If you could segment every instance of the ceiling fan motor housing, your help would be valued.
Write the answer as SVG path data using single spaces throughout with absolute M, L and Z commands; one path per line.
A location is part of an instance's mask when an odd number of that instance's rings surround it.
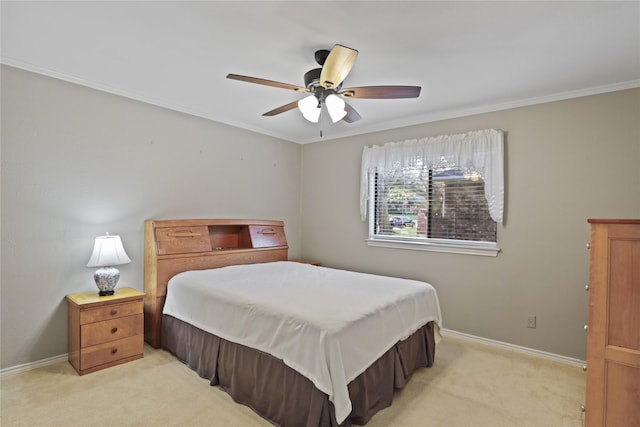
M 330 52 L 330 50 L 322 49 L 316 51 L 314 56 L 317 63 L 322 66 L 325 62 Z
M 306 73 L 305 72 L 304 79 L 305 87 L 309 89 L 313 87 L 319 86 L 320 77 L 322 69 L 323 68 L 317 68 L 311 70 Z

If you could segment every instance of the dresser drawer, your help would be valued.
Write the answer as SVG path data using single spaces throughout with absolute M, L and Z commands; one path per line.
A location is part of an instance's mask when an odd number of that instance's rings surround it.
M 109 342 L 144 333 L 144 325 L 143 314 L 133 315 L 110 320 L 81 325 L 80 329 L 80 347 L 83 348 L 102 343 Z
M 279 226 L 249 226 L 249 230 L 253 248 L 287 246 L 287 243 L 283 227 Z
M 90 369 L 97 366 L 102 365 L 138 355 L 142 356 L 144 343 L 142 334 L 106 343 L 101 344 L 81 349 L 81 360 L 82 370 Z
M 80 324 L 82 325 L 112 319 L 143 313 L 143 301 L 133 301 L 128 303 L 117 304 L 84 310 L 80 312 Z

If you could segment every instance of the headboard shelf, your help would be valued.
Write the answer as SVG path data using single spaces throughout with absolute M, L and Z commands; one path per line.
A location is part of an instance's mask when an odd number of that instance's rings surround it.
M 145 265 L 144 269 L 145 313 L 145 340 L 154 347 L 159 348 L 160 342 L 161 318 L 169 279 L 180 272 L 224 267 L 230 265 L 288 260 L 288 249 L 283 222 L 270 220 L 226 219 L 188 219 L 184 220 L 145 220 Z

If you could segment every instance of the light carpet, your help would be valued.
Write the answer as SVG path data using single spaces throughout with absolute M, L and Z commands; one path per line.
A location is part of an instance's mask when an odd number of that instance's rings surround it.
M 167 352 L 145 346 L 145 355 L 142 359 L 79 377 L 68 362 L 61 362 L 24 372 L 3 375 L 0 386 L 0 424 L 4 427 L 23 426 L 44 427 L 48 426 L 83 427 L 119 426 L 266 427 L 272 425 L 247 407 L 237 404 L 225 393 L 198 376 Z M 416 370 L 406 388 L 396 392 L 392 406 L 381 411 L 372 418 L 367 427 L 582 427 L 581 405 L 584 401 L 585 375 L 580 367 L 518 352 L 447 336 L 437 346 L 434 367 Z

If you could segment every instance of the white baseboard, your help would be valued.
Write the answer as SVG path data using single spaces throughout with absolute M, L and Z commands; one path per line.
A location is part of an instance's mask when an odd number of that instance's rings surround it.
M 55 356 L 37 361 L 14 366 L 6 368 L 0 370 L 0 377 L 6 375 L 18 373 L 45 366 L 49 365 L 63 361 L 68 360 L 68 353 L 66 353 L 61 355 Z
M 439 329 L 443 337 L 450 336 L 466 340 L 490 345 L 506 349 L 557 361 L 577 366 L 584 366 L 586 362 L 581 360 L 551 353 L 512 344 L 495 340 L 480 337 L 447 329 Z M 0 376 L 22 372 L 56 363 L 68 359 L 68 353 L 63 354 L 38 361 L 19 365 L 0 370 Z
M 503 349 L 515 351 L 556 361 L 582 367 L 587 363 L 582 360 L 534 349 L 499 341 L 472 335 L 447 329 L 441 329 L 440 332 L 443 337 L 449 336 L 479 343 L 487 344 L 492 346 L 499 347 Z

